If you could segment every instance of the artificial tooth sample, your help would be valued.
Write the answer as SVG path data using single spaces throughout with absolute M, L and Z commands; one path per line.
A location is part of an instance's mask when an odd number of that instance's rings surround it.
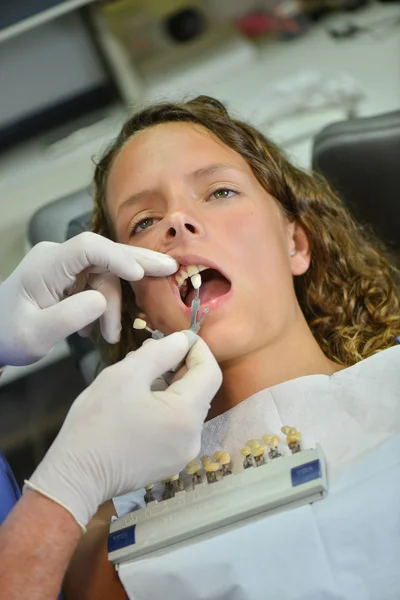
M 254 458 L 255 464 L 256 468 L 265 464 L 265 458 L 264 456 L 265 448 L 265 446 L 261 446 L 261 445 L 254 449 L 252 453 Z
M 146 492 L 144 496 L 144 500 L 146 504 L 146 505 L 152 502 L 155 502 L 156 500 L 152 490 L 153 489 L 153 485 L 146 485 L 145 488 Z
M 218 477 L 220 470 L 220 463 L 211 461 L 204 466 L 204 470 L 205 470 L 208 483 L 213 483 L 217 481 L 219 477 Z
M 172 489 L 172 497 L 174 497 L 176 493 L 183 491 L 184 491 L 184 486 L 179 476 L 179 474 L 175 474 L 171 479 Z
M 162 496 L 162 500 L 167 500 L 175 496 L 173 489 L 173 487 L 171 479 L 170 479 L 163 481 L 164 485 L 164 490 Z
M 143 319 L 137 318 L 135 320 L 134 319 L 133 328 L 137 330 L 146 329 L 147 327 L 147 323 Z
M 142 319 L 138 318 L 136 318 L 133 324 L 133 328 L 136 330 L 145 330 L 152 334 L 150 336 L 154 339 L 161 339 L 165 336 L 164 335 L 161 331 L 157 330 L 153 330 L 147 326 L 147 322 Z
M 301 437 L 301 433 L 296 430 L 296 428 L 290 428 L 287 434 L 287 440 L 288 446 L 291 451 L 293 454 L 301 451 L 300 443 Z
M 195 290 L 199 289 L 202 283 L 201 275 L 198 273 L 190 277 L 192 285 Z
M 271 441 L 274 436 L 272 435 L 266 434 L 262 436 L 262 438 L 265 444 L 269 446 L 269 445 Z
M 269 444 L 270 450 L 268 454 L 268 456 L 272 459 L 274 459 L 282 456 L 282 455 L 279 451 L 278 447 L 280 440 L 279 436 L 273 436 L 270 441 Z
M 222 452 L 220 458 L 219 457 L 219 462 L 221 466 L 222 476 L 224 477 L 228 475 L 232 474 L 231 465 L 231 457 L 229 453 L 230 452 Z
M 253 449 L 254 450 L 260 446 L 261 444 L 259 440 L 257 439 L 251 439 L 246 442 L 246 446 L 250 447 L 251 450 L 254 455 Z
M 212 462 L 212 460 L 210 456 L 208 455 L 204 455 L 201 459 L 201 461 L 204 468 L 208 463 Z
M 244 446 L 240 451 L 241 453 L 244 457 L 243 468 L 246 469 L 254 466 L 254 463 L 253 458 L 251 452 L 251 448 L 248 446 Z
M 191 477 L 193 489 L 196 485 L 202 483 L 202 478 L 201 471 L 202 465 L 200 461 L 200 460 L 195 459 L 190 462 L 186 467 L 186 471 Z

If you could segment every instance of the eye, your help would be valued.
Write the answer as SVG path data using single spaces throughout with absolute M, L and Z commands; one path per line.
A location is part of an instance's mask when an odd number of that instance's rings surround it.
M 144 219 L 143 219 L 138 222 L 133 224 L 130 235 L 134 235 L 139 233 L 149 228 L 155 224 L 153 223 L 157 220 L 154 218 L 148 217 Z
M 236 191 L 229 188 L 220 188 L 211 193 L 211 197 L 218 200 L 220 199 L 224 199 L 229 198 L 238 193 Z

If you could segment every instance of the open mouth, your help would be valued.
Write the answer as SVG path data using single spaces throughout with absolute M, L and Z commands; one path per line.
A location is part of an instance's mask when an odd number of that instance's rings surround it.
M 201 285 L 199 289 L 199 293 L 201 305 L 209 303 L 216 298 L 226 295 L 231 289 L 231 282 L 221 273 L 217 269 L 208 267 L 200 267 L 199 270 L 201 273 Z M 182 301 L 189 308 L 195 296 L 195 290 L 192 282 L 192 278 L 188 275 L 179 286 L 179 290 Z

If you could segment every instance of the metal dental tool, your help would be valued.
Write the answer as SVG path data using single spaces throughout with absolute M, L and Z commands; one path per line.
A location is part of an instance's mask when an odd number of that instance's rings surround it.
M 209 308 L 205 307 L 201 316 L 198 319 L 198 315 L 201 303 L 199 293 L 199 289 L 202 283 L 201 276 L 199 272 L 191 277 L 191 282 L 195 291 L 195 296 L 191 304 L 191 314 L 190 329 L 192 332 L 197 334 L 199 330 L 205 315 L 209 312 Z

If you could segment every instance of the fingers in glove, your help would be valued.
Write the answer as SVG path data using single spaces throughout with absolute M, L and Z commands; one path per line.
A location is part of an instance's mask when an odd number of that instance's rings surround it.
M 137 373 L 138 365 L 140 365 L 141 375 L 141 383 L 149 389 L 154 380 L 161 376 L 175 367 L 185 358 L 189 350 L 189 344 L 188 339 L 183 332 L 176 332 L 160 340 L 154 340 L 150 343 L 144 345 L 138 350 L 127 355 L 123 362 L 131 369 L 131 362 L 136 367 L 132 371 Z
M 77 332 L 82 338 L 88 338 L 91 334 L 94 328 L 94 323 L 91 323 Z
M 92 290 L 88 290 L 67 298 L 56 304 L 48 308 L 39 311 L 35 318 L 37 322 L 35 334 L 35 340 L 32 340 L 37 350 L 39 355 L 44 355 L 57 343 L 75 332 L 84 328 L 96 320 L 105 312 L 107 304 L 105 297 L 99 292 Z
M 100 318 L 100 327 L 103 338 L 110 344 L 114 344 L 118 342 L 120 338 L 121 326 L 121 288 L 119 278 L 111 273 L 103 273 L 90 276 L 88 283 L 89 287 L 101 293 L 104 297 L 106 301 L 106 307 Z
M 177 271 L 178 265 L 172 257 L 149 250 L 116 243 L 106 238 L 90 232 L 85 232 L 62 244 L 62 259 L 64 267 L 74 277 L 87 268 L 92 267 L 94 272 L 105 272 L 109 271 L 127 281 L 136 281 L 141 279 L 144 275 L 165 276 L 173 274 Z
M 144 248 L 127 246 L 123 246 L 123 248 L 127 248 L 132 251 L 134 251 L 135 260 L 139 263 L 144 270 L 145 276 L 168 276 L 174 274 L 178 269 L 179 265 L 173 258 L 167 255 Z
M 212 399 L 220 387 L 222 382 L 222 374 L 219 366 L 211 351 L 203 340 L 199 338 L 197 342 L 190 351 L 186 359 L 186 366 L 187 372 L 182 374 L 181 378 L 170 385 L 168 389 L 168 393 L 187 402 L 192 402 L 194 406 L 198 406 L 200 411 L 206 412 Z

